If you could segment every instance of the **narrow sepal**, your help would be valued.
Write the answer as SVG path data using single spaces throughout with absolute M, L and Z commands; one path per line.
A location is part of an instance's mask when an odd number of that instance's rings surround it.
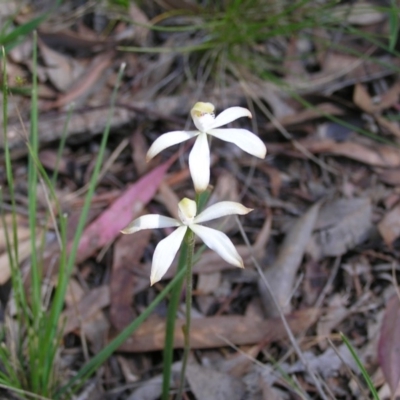
M 208 247 L 213 250 L 223 258 L 228 263 L 238 267 L 243 268 L 244 267 L 242 259 L 231 241 L 228 236 L 221 232 L 211 228 L 195 224 L 194 224 L 189 226 L 189 227 L 195 234 L 199 236 Z
M 212 220 L 218 218 L 230 215 L 244 215 L 252 211 L 252 209 L 248 208 L 241 204 L 236 202 L 227 201 L 223 201 L 215 204 L 207 208 L 197 216 L 194 219 L 194 223 L 200 223 Z
M 151 271 L 150 281 L 152 285 L 162 279 L 162 278 L 171 265 L 180 247 L 187 229 L 187 226 L 180 226 L 173 232 L 165 238 L 158 243 L 154 252 Z
M 140 217 L 131 222 L 128 226 L 121 231 L 121 233 L 126 234 L 130 234 L 146 229 L 164 228 L 171 227 L 179 226 L 180 224 L 178 221 L 172 218 L 163 216 L 156 214 L 149 214 Z

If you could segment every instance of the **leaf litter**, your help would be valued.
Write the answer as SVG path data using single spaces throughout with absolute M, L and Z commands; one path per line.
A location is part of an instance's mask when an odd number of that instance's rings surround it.
M 262 43 L 264 53 L 282 57 L 279 72 L 270 81 L 260 79 L 245 66 L 220 75 L 220 79 L 206 81 L 205 76 L 219 72 L 212 65 L 212 54 L 200 60 L 192 55 L 169 50 L 196 42 L 200 37 L 149 29 L 152 24 L 168 27 L 168 23 L 185 25 L 195 11 L 200 22 L 204 18 L 201 7 L 186 1 L 149 2 L 146 8 L 131 2 L 125 16 L 94 7 L 81 17 L 70 1 L 63 9 L 76 23 L 61 26 L 55 14 L 39 28 L 39 105 L 40 159 L 49 171 L 60 168 L 56 189 L 64 210 L 71 215 L 69 230 L 73 233 L 83 198 L 79 191 L 87 182 L 107 118 L 108 105 L 120 62 L 128 65 L 111 124 L 112 133 L 107 150 L 109 158 L 125 138 L 127 142 L 104 171 L 95 193 L 90 217 L 79 247 L 78 259 L 65 303 L 65 336 L 63 346 L 65 366 L 71 374 L 82 356 L 94 355 L 145 308 L 163 287 L 164 281 L 150 288 L 148 278 L 154 245 L 169 232 L 146 232 L 138 237 L 121 237 L 118 232 L 141 211 L 176 216 L 176 199 L 195 196 L 189 184 L 186 154 L 182 148 L 169 150 L 147 165 L 143 158 L 151 142 L 163 132 L 190 127 L 186 117 L 194 102 L 201 100 L 216 104 L 218 110 L 235 105 L 247 106 L 249 97 L 268 105 L 272 118 L 266 117 L 256 101 L 253 105 L 254 125 L 269 150 L 266 161 L 254 162 L 225 143 L 213 142 L 212 195 L 209 202 L 229 200 L 242 202 L 255 210 L 241 221 L 252 246 L 244 246 L 237 227 L 230 219 L 221 229 L 232 238 L 245 262 L 246 269 L 238 272 L 207 249 L 194 267 L 193 356 L 187 372 L 188 396 L 198 399 L 286 399 L 298 396 L 317 398 L 310 370 L 323 381 L 334 399 L 358 399 L 365 391 L 361 377 L 338 334 L 342 331 L 352 342 L 383 399 L 392 397 L 399 386 L 398 321 L 399 306 L 397 293 L 392 292 L 399 277 L 398 254 L 400 231 L 400 150 L 398 58 L 365 39 L 372 31 L 388 35 L 388 16 L 370 2 L 345 3 L 335 6 L 332 15 L 345 21 L 353 29 L 333 30 L 320 25 L 313 36 L 305 30 L 298 36 Z M 115 399 L 157 399 L 160 395 L 161 354 L 167 305 L 164 301 L 86 386 L 84 393 Z M 10 99 L 7 131 L 17 187 L 17 231 L 21 268 L 26 269 L 31 246 L 27 239 L 26 133 L 29 129 L 29 98 L 17 91 Z M 14 89 L 30 85 L 32 41 L 28 38 L 8 54 L 9 85 Z M 10 273 L 2 231 L 12 225 L 7 214 L 0 231 L 0 293 L 4 304 L 12 304 L 7 285 Z M 293 346 L 271 296 L 254 267 L 254 259 L 261 265 L 306 361 L 306 365 L 293 353 Z M 57 248 L 52 230 L 43 224 L 47 206 L 41 204 L 37 221 L 48 231 L 44 265 L 51 278 L 56 272 Z M 124 45 L 165 48 L 165 53 L 151 54 L 120 51 Z M 183 340 L 181 328 L 183 315 L 179 313 L 175 334 L 176 360 L 180 359 Z M 55 156 L 67 119 L 67 144 L 59 163 Z M 4 211 L 9 212 L 10 198 L 6 188 L 2 199 Z M 28 18 L 13 11 L 15 25 Z M 0 168 L 0 185 L 5 187 L 4 167 Z M 70 102 L 76 103 L 72 115 L 67 114 Z M 355 29 L 367 35 L 357 41 Z M 172 278 L 174 265 L 163 280 Z M 176 10 L 187 11 L 186 21 Z M 12 317 L 10 307 L 6 308 L 7 318 Z M 251 96 L 243 88 L 243 78 Z M 278 76 L 284 85 L 276 85 Z M 353 53 L 344 50 L 352 45 Z

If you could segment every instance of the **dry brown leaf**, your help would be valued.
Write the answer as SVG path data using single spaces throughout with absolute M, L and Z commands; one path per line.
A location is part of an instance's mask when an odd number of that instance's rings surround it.
M 275 318 L 263 320 L 240 316 L 220 316 L 214 317 L 198 318 L 192 319 L 191 334 L 191 349 L 201 349 L 227 346 L 227 341 L 237 345 L 249 345 L 257 343 L 261 341 L 266 344 L 275 341 L 285 339 L 287 336 L 284 326 L 280 318 Z M 164 348 L 165 328 L 165 320 L 158 317 L 153 317 L 142 324 L 136 331 L 119 349 L 128 352 L 140 352 L 160 350 Z M 309 308 L 294 312 L 286 316 L 288 322 L 293 334 L 303 332 L 315 322 L 319 314 L 319 310 L 314 308 Z M 175 337 L 174 348 L 182 348 L 184 344 L 184 340 L 182 326 L 186 323 L 182 319 L 176 321 L 175 330 Z
M 60 95 L 56 101 L 50 103 L 46 108 L 48 110 L 61 107 L 69 104 L 88 92 L 100 79 L 104 74 L 105 70 L 113 63 L 113 53 L 109 52 L 100 55 L 93 59 L 82 75 L 73 83 L 65 94 Z
M 374 145 L 368 146 L 358 143 L 348 141 L 339 143 L 328 139 L 307 139 L 298 141 L 304 148 L 314 154 L 330 154 L 344 156 L 362 163 L 377 167 L 393 168 L 400 167 L 400 151 L 392 146 L 383 145 L 375 143 Z M 268 146 L 268 150 L 270 154 L 274 154 L 285 153 L 285 154 L 299 157 L 303 157 L 303 155 L 297 151 L 294 150 L 292 144 L 270 143 Z
M 363 84 L 356 84 L 354 89 L 353 98 L 353 102 L 364 111 L 369 113 L 373 113 L 373 103 L 371 98 L 367 90 Z
M 328 343 L 325 339 L 331 336 L 332 330 L 337 328 L 340 323 L 351 314 L 351 310 L 347 306 L 347 302 L 345 298 L 339 294 L 335 294 L 329 299 L 329 303 L 325 314 L 319 318 L 317 325 L 317 334 L 320 339 L 319 346 L 321 349 L 325 349 L 328 347 Z
M 385 183 L 389 185 L 398 186 L 400 185 L 400 168 L 384 169 L 377 168 L 376 171 L 380 180 Z
M 136 277 L 134 273 L 135 268 L 139 263 L 145 249 L 148 244 L 151 234 L 151 230 L 145 230 L 139 235 L 132 236 L 126 235 L 120 236 L 116 242 L 114 248 L 114 256 L 110 284 L 110 321 L 117 330 L 122 330 L 134 319 L 135 313 L 132 305 L 133 301 L 133 288 L 135 283 Z
M 378 229 L 386 244 L 391 247 L 393 243 L 400 235 L 400 202 L 395 206 L 390 211 L 386 213 L 378 225 Z
M 132 157 L 134 164 L 136 170 L 139 176 L 144 175 L 149 169 L 149 165 L 146 161 L 146 154 L 148 150 L 148 145 L 144 136 L 143 131 L 144 127 L 142 123 L 135 131 L 131 138 Z
M 72 57 L 64 55 L 48 47 L 43 41 L 39 40 L 38 43 L 41 55 L 46 66 L 45 70 L 48 77 L 52 84 L 60 91 L 65 91 L 70 87 L 72 82 L 76 80 L 83 72 L 86 66 L 82 64 Z
M 78 303 L 74 304 L 65 310 L 62 315 L 61 321 L 66 321 L 64 329 L 64 334 L 69 333 L 85 324 L 90 324 L 92 320 L 95 320 L 97 313 L 110 304 L 110 291 L 108 286 L 101 286 L 91 290 L 82 297 Z
M 357 84 L 355 87 L 353 98 L 354 103 L 360 107 L 361 109 L 370 114 L 375 118 L 376 122 L 395 136 L 400 137 L 400 127 L 396 122 L 392 122 L 388 120 L 381 115 L 377 114 L 382 108 L 382 106 L 388 105 L 387 101 L 397 101 L 400 89 L 400 85 L 395 85 L 396 92 L 392 93 L 391 97 L 384 103 L 376 106 L 374 102 L 365 88 L 362 84 Z
M 316 232 L 312 236 L 307 248 L 308 253 L 316 260 L 325 257 L 339 256 L 344 254 L 349 250 L 353 248 L 367 239 L 371 227 L 372 209 L 370 200 L 366 198 L 355 198 L 351 199 L 337 199 L 326 203 L 321 207 L 315 227 Z
M 400 301 L 397 293 L 395 293 L 387 303 L 386 310 L 382 325 L 378 352 L 379 362 L 385 377 L 390 387 L 392 395 L 394 394 L 400 382 L 400 344 L 399 340 L 400 334 Z
M 273 291 L 272 295 L 267 291 L 264 284 L 260 278 L 259 283 L 259 289 L 265 310 L 268 316 L 278 316 L 279 312 L 276 307 L 272 297 L 274 296 L 282 308 L 287 312 L 290 308 L 290 298 L 294 285 L 298 269 L 302 261 L 305 250 L 313 230 L 317 218 L 321 203 L 316 203 L 300 218 L 295 222 L 289 232 L 286 236 L 273 265 L 264 269 L 264 273 L 265 277 Z

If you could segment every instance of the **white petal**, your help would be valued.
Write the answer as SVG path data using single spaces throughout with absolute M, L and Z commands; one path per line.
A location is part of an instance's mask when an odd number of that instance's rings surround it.
M 195 136 L 200 132 L 197 131 L 173 131 L 164 134 L 157 138 L 153 143 L 148 151 L 146 156 L 146 160 L 149 161 L 159 153 L 165 149 L 171 146 L 185 141 Z
M 194 217 L 196 216 L 197 212 L 197 207 L 196 202 L 187 198 L 183 198 L 179 203 L 178 206 L 178 213 L 181 220 L 183 224 L 187 225 L 193 223 Z
M 227 124 L 241 117 L 247 117 L 252 118 L 250 111 L 245 108 L 241 107 L 232 107 L 225 110 L 218 115 L 215 119 L 213 123 L 209 128 L 210 129 L 218 128 L 219 127 Z
M 245 129 L 211 129 L 208 133 L 213 136 L 225 141 L 236 144 L 239 147 L 244 151 L 252 155 L 262 159 L 265 158 L 267 150 L 265 145 L 260 138 L 251 132 Z
M 179 249 L 184 237 L 187 230 L 187 226 L 181 226 L 157 244 L 153 257 L 151 273 L 150 280 L 152 285 L 160 280 L 164 275 L 172 263 L 176 254 Z
M 188 226 L 195 234 L 199 236 L 208 247 L 213 250 L 223 258 L 227 262 L 235 266 L 243 268 L 243 261 L 233 244 L 228 237 L 228 236 L 221 232 L 214 229 L 199 225 L 195 224 Z
M 149 214 L 140 217 L 131 222 L 128 226 L 120 232 L 124 234 L 129 234 L 137 232 L 141 230 L 148 229 L 162 228 L 171 227 L 175 227 L 181 225 L 178 221 L 172 218 L 167 217 L 156 214 Z
M 207 139 L 207 135 L 204 133 L 200 133 L 198 136 L 189 156 L 189 166 L 192 178 L 196 192 L 202 192 L 206 190 L 208 186 L 210 178 L 210 152 Z
M 194 219 L 194 223 L 199 223 L 204 222 L 225 216 L 230 215 L 236 214 L 240 215 L 244 215 L 252 211 L 252 209 L 248 208 L 241 204 L 236 202 L 227 201 L 223 201 L 215 204 L 209 207 L 202 212 L 196 217 Z

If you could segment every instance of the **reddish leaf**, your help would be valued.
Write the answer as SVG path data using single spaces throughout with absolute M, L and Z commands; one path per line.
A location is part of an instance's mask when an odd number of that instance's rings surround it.
M 79 262 L 93 255 L 95 251 L 110 243 L 119 235 L 121 230 L 129 224 L 141 210 L 153 197 L 162 181 L 165 174 L 174 159 L 171 159 L 153 170 L 127 189 L 121 197 L 120 197 L 93 222 L 86 228 L 83 234 L 78 248 L 77 261 Z
M 391 390 L 392 394 L 394 394 L 398 386 L 400 379 L 400 340 L 399 342 L 400 334 L 400 302 L 397 294 L 394 294 L 387 303 L 385 314 L 382 324 L 378 349 L 378 354 L 379 362 L 386 380 Z

